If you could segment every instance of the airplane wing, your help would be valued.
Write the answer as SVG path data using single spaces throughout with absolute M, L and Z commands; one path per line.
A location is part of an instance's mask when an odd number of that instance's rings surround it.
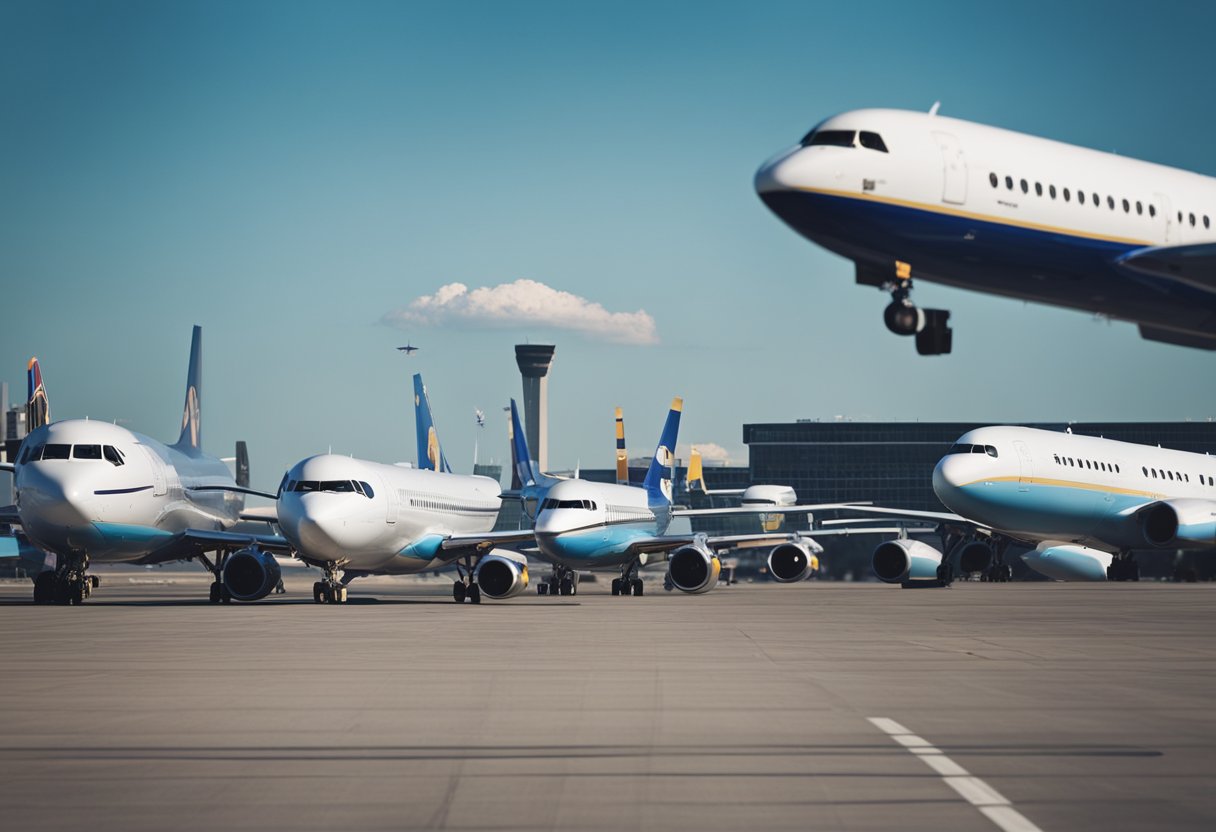
M 1216 293 L 1216 243 L 1151 247 L 1132 250 L 1115 261 L 1124 269 L 1196 288 L 1209 293 Z
M 277 506 L 264 506 L 260 507 L 252 507 L 240 513 L 239 519 L 246 521 L 273 523 L 277 523 Z
M 187 488 L 187 490 L 194 492 L 221 491 L 231 492 L 263 497 L 273 500 L 277 500 L 279 495 L 234 485 L 204 485 Z
M 224 549 L 235 549 L 255 545 L 268 551 L 288 553 L 292 551 L 292 545 L 283 536 L 221 531 L 189 529 L 182 533 L 182 543 L 185 548 L 195 548 L 200 553 Z
M 506 530 L 476 534 L 452 535 L 444 539 L 440 545 L 441 552 L 452 560 L 469 556 L 479 556 L 498 546 L 518 548 L 510 545 L 521 543 L 534 543 L 534 532 L 530 530 Z
M 14 463 L 4 462 L 0 462 L 0 471 L 13 472 L 14 470 Z
M 827 503 L 816 504 L 785 506 L 769 505 L 754 505 L 734 507 L 702 509 L 673 509 L 671 517 L 694 517 L 716 515 L 776 514 L 789 513 L 811 512 L 838 509 L 843 510 L 869 506 L 869 503 Z

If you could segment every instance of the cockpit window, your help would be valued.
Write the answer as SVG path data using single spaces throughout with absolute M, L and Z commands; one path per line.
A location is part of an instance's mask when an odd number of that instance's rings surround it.
M 122 452 L 114 446 L 107 445 L 103 447 L 103 455 L 106 460 L 116 467 L 121 466 L 125 463 Z
M 67 460 L 70 456 L 71 446 L 67 444 L 46 444 L 43 449 L 41 459 L 46 460 Z
M 293 490 L 297 492 L 314 492 L 318 490 L 318 481 L 306 481 L 302 480 L 297 482 Z
M 352 481 L 321 481 L 319 490 L 330 492 L 339 492 L 343 493 L 356 491 Z
M 862 147 L 886 153 L 888 150 L 880 135 L 872 132 L 861 131 L 859 135 L 859 143 Z
M 317 481 L 309 480 L 301 480 L 293 483 L 289 481 L 286 490 L 297 492 L 359 493 L 371 497 L 372 493 L 370 487 L 365 483 L 356 483 L 350 480 Z
M 94 445 L 78 444 L 73 447 L 73 459 L 79 459 L 98 460 L 102 459 L 101 445 Z
M 995 458 L 999 456 L 997 449 L 993 446 L 987 445 L 964 443 L 956 443 L 947 451 L 947 455 L 956 454 L 968 454 L 972 453 L 981 454 L 985 454 Z
M 370 484 L 365 481 L 359 481 L 359 484 L 362 488 L 363 493 L 370 499 L 374 499 L 374 491 Z
M 851 147 L 856 146 L 856 131 L 834 130 L 813 130 L 804 137 L 801 143 L 803 147 L 816 146 L 828 146 Z
M 541 510 L 560 509 L 572 509 L 595 510 L 596 505 L 593 501 L 587 500 L 565 500 L 547 499 L 542 502 Z
M 973 445 L 966 443 L 956 443 L 947 451 L 947 455 L 954 454 L 960 454 L 971 453 Z

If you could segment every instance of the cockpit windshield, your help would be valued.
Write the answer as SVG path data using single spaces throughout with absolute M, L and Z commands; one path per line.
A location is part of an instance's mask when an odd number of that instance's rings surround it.
M 819 146 L 860 147 L 885 153 L 889 151 L 879 134 L 867 131 L 837 130 L 826 130 L 814 129 L 801 140 L 802 147 Z
M 541 506 L 541 510 L 558 509 L 572 509 L 595 510 L 596 506 L 595 502 L 588 500 L 567 500 L 545 499 Z
M 82 444 L 73 445 L 54 443 L 24 447 L 18 460 L 20 464 L 44 460 L 106 460 L 116 467 L 123 465 L 125 461 L 123 453 L 112 445 Z
M 958 454 L 986 454 L 991 457 L 995 458 L 999 456 L 997 449 L 991 445 L 960 443 L 956 443 L 947 451 L 947 455 Z
M 345 480 L 317 481 L 313 480 L 301 480 L 293 482 L 289 482 L 285 490 L 303 493 L 312 492 L 358 493 L 370 498 L 375 495 L 369 484 L 361 481 Z

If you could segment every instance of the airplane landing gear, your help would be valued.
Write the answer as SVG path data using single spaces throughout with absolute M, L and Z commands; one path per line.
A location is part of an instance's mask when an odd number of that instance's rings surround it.
M 473 604 L 481 604 L 480 588 L 472 579 L 473 572 L 471 559 L 467 557 L 463 569 L 459 563 L 456 567 L 460 578 L 453 585 L 453 600 L 457 603 L 463 603 L 466 599 Z
M 1117 555 L 1112 561 L 1107 571 L 1107 580 L 1112 581 L 1133 581 L 1138 582 L 1140 578 L 1139 564 L 1132 552 L 1124 552 Z
M 555 566 L 552 575 L 545 581 L 540 582 L 537 587 L 538 595 L 555 595 L 573 596 L 578 594 L 579 577 L 577 571 L 565 567 Z
M 885 325 L 892 333 L 903 336 L 915 335 L 917 352 L 921 355 L 938 355 L 951 353 L 952 347 L 952 330 L 948 324 L 950 314 L 949 310 L 925 309 L 916 306 L 910 299 L 912 284 L 909 278 L 889 286 L 893 300 L 885 309 L 883 315 Z
M 644 591 L 644 585 L 638 574 L 639 566 L 638 561 L 634 560 L 623 568 L 621 577 L 612 581 L 611 586 L 611 592 L 613 596 L 642 596 Z
M 55 570 L 44 571 L 37 576 L 34 583 L 33 598 L 35 604 L 80 605 L 91 596 L 93 590 L 101 584 L 98 578 L 87 574 L 88 558 L 84 558 L 68 563 Z
M 342 569 L 342 564 L 331 561 L 325 564 L 324 569 L 325 576 L 324 580 L 315 582 L 313 588 L 314 603 L 320 603 L 343 604 L 347 602 L 347 587 L 338 576 Z

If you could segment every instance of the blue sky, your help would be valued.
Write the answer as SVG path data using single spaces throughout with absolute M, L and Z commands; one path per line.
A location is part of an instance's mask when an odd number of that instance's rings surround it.
M 766 211 L 751 189 L 756 167 L 828 114 L 869 105 L 925 109 L 940 99 L 943 113 L 1213 174 L 1208 80 L 1216 76 L 1216 8 L 1193 4 L 904 4 L 236 3 L 6 2 L 0 7 L 0 272 L 4 283 L 0 373 L 21 397 L 27 356 L 41 357 L 55 415 L 115 419 L 161 439 L 176 434 L 191 324 L 205 327 L 205 447 L 222 455 L 238 437 L 249 440 L 256 482 L 270 487 L 293 460 L 327 448 L 382 460 L 413 459 L 409 374 L 423 371 L 449 459 L 461 470 L 471 465 L 474 407 L 491 414 L 481 442 L 483 458 L 507 453 L 498 408 L 520 389 L 511 346 L 525 339 L 558 344 L 550 391 L 552 464 L 611 465 L 613 406 L 625 407 L 631 450 L 652 448 L 670 396 L 686 397 L 683 440 L 723 444 L 742 460 L 741 423 L 821 417 L 981 421 L 1209 418 L 1216 415 L 1215 355 L 1141 341 L 1132 325 L 1100 323 L 1085 315 L 921 284 L 918 301 L 954 311 L 955 354 L 927 360 L 881 326 L 882 294 L 853 284 L 851 265 L 797 237 Z M 620 344 L 542 327 L 388 326 L 384 317 L 451 282 L 479 288 L 528 278 L 623 313 L 644 310 L 654 319 L 657 345 Z M 409 359 L 392 349 L 408 340 L 424 348 Z

